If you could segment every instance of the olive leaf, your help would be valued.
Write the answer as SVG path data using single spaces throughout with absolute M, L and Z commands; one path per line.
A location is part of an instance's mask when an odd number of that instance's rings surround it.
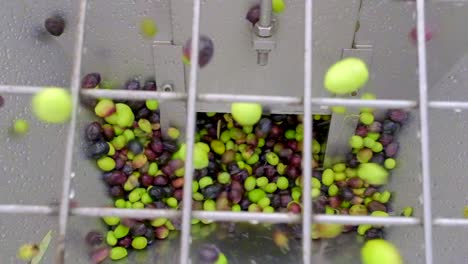
M 39 246 L 39 253 L 32 259 L 30 264 L 39 264 L 48 248 L 50 243 L 52 239 L 52 230 L 50 230 L 44 237 L 40 243 Z

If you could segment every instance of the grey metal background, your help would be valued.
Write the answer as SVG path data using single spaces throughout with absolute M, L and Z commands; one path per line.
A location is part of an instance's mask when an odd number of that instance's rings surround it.
M 327 96 L 322 87 L 322 76 L 329 65 L 340 58 L 343 49 L 352 47 L 353 36 L 357 45 L 372 45 L 372 76 L 366 90 L 374 92 L 378 98 L 417 100 L 418 94 L 417 71 L 417 49 L 406 37 L 415 23 L 415 1 L 374 0 L 333 1 L 314 1 L 314 68 L 313 95 L 319 97 Z M 205 0 L 202 5 L 201 32 L 213 37 L 216 47 L 213 62 L 199 72 L 199 92 L 298 96 L 302 96 L 303 80 L 303 1 L 288 0 L 286 12 L 278 17 L 277 48 L 270 53 L 269 66 L 262 68 L 257 66 L 248 24 L 243 17 L 246 11 L 255 1 L 239 1 Z M 126 79 L 136 77 L 143 80 L 154 75 L 159 65 L 153 55 L 158 47 L 138 34 L 138 24 L 141 17 L 152 17 L 159 27 L 158 41 L 172 41 L 177 45 L 182 45 L 191 33 L 191 0 L 174 1 L 164 0 L 115 1 L 89 0 L 82 72 L 100 71 L 104 78 L 121 85 Z M 12 1 L 3 0 L 0 12 L 0 35 L 2 42 L 0 49 L 0 85 L 47 85 L 69 87 L 75 31 L 79 1 L 30 0 Z M 27 204 L 46 205 L 60 200 L 65 138 L 65 126 L 44 125 L 36 121 L 29 113 L 29 96 L 7 95 L 7 105 L 0 110 L 0 197 L 1 204 Z M 428 45 L 428 63 L 429 97 L 433 100 L 466 100 L 467 64 L 465 53 L 468 30 L 464 25 L 468 8 L 463 1 L 435 1 L 427 7 L 427 22 L 434 28 L 435 37 Z M 435 217 L 459 217 L 467 200 L 463 188 L 467 183 L 465 160 L 467 153 L 466 114 L 447 110 L 431 110 L 430 115 L 433 197 L 433 213 Z M 400 133 L 401 151 L 398 158 L 399 166 L 395 171 L 389 188 L 396 192 L 395 207 L 396 212 L 405 206 L 414 206 L 417 218 L 422 216 L 418 113 L 412 110 L 412 122 Z M 56 218 L 49 216 L 10 215 L 0 214 L 0 263 L 19 263 L 14 257 L 18 246 L 24 242 L 41 239 L 47 231 L 57 227 Z M 104 206 L 109 201 L 94 166 L 81 155 L 79 147 L 75 147 L 74 164 L 75 177 L 72 183 L 72 189 L 80 206 Z M 434 263 L 464 263 L 467 239 L 462 228 L 438 227 L 434 229 Z M 97 219 L 72 216 L 68 225 L 67 250 L 67 263 L 88 263 L 82 239 L 90 228 L 102 228 Z M 393 227 L 389 229 L 390 240 L 398 245 L 408 263 L 424 263 L 423 250 L 423 229 L 418 226 L 408 227 Z M 266 242 L 261 229 L 250 232 L 248 239 L 238 237 L 234 240 L 247 245 L 256 263 L 269 263 L 270 259 L 259 256 L 254 252 L 265 252 L 266 257 L 277 249 Z M 336 242 L 341 246 L 331 246 L 327 263 L 358 263 L 358 244 L 351 239 L 342 238 L 346 243 Z M 44 19 L 57 11 L 67 17 L 67 31 L 59 38 L 46 37 L 41 30 Z M 12 137 L 7 130 L 15 117 L 30 120 L 31 132 L 25 137 Z M 274 262 L 301 261 L 300 246 L 297 242 L 289 255 L 278 255 Z M 92 117 L 86 110 L 80 109 L 78 117 L 79 132 Z M 199 103 L 201 111 L 226 110 L 222 105 Z M 174 250 L 166 250 L 159 259 L 170 261 Z M 43 263 L 52 263 L 53 250 L 49 250 Z M 250 261 L 239 254 L 232 258 L 239 263 Z M 75 146 L 81 146 L 80 133 L 76 134 Z M 300 107 L 293 109 L 278 109 L 278 111 L 300 112 Z M 354 28 L 358 19 L 360 27 L 354 38 Z M 168 248 L 175 249 L 180 245 L 176 240 Z M 188 67 L 185 72 L 188 81 Z

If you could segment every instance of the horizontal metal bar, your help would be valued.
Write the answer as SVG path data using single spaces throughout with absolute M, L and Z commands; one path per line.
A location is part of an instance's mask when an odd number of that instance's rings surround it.
M 247 222 L 252 221 L 264 223 L 300 223 L 300 215 L 287 213 L 265 213 L 243 212 L 217 211 L 193 211 L 192 213 L 193 217 L 198 219 L 218 221 L 241 222 Z
M 264 213 L 242 212 L 218 211 L 193 211 L 193 217 L 199 219 L 216 221 L 244 222 L 275 223 L 299 223 L 301 219 L 300 215 L 287 213 Z M 72 215 L 78 216 L 99 217 L 109 216 L 147 218 L 167 218 L 172 219 L 181 217 L 181 212 L 173 210 L 149 209 L 129 209 L 111 208 L 89 207 L 79 207 L 70 209 Z M 421 224 L 421 220 L 417 218 L 407 217 L 384 217 L 362 216 L 334 215 L 313 215 L 313 221 L 320 223 L 334 223 L 351 225 L 368 224 L 393 225 L 417 225 Z M 0 214 L 53 214 L 57 212 L 57 208 L 48 206 L 28 205 L 0 205 Z M 434 221 L 434 225 L 447 226 L 468 226 L 468 219 L 446 218 L 439 218 Z
M 39 215 L 56 213 L 57 212 L 57 208 L 52 207 L 48 206 L 28 205 L 18 205 L 12 204 L 14 205 L 0 205 L 0 214 L 41 214 Z
M 429 108 L 444 109 L 468 109 L 468 102 L 458 101 L 433 101 L 429 102 Z
M 130 209 L 110 208 L 88 207 L 80 207 L 78 208 L 71 209 L 71 214 L 79 216 L 88 216 L 101 217 L 108 216 L 129 217 L 146 219 L 155 218 L 171 218 L 169 219 L 180 217 L 180 212 L 173 210 L 149 209 Z
M 138 100 L 157 99 L 163 101 L 181 101 L 187 99 L 187 94 L 183 93 L 164 92 L 146 91 L 137 91 L 119 90 L 97 89 L 81 89 L 81 95 L 96 98 L 100 98 L 134 100 Z
M 367 224 L 382 225 L 396 225 L 400 226 L 407 225 L 417 225 L 421 224 L 421 220 L 417 218 L 411 217 L 384 217 L 362 216 L 338 215 L 313 215 L 313 222 L 326 223 L 333 223 L 351 225 Z
M 0 93 L 5 94 L 34 94 L 38 92 L 43 89 L 44 89 L 44 87 L 36 86 L 25 86 L 7 85 L 0 85 Z
M 264 104 L 281 104 L 300 105 L 303 101 L 301 97 L 279 96 L 273 96 L 251 95 L 227 94 L 200 94 L 196 97 L 201 101 L 210 102 L 224 102 L 228 103 L 233 102 L 254 102 Z
M 372 100 L 354 99 L 332 98 L 312 98 L 312 104 L 324 106 L 336 106 L 359 107 L 372 107 L 381 109 L 396 108 L 414 108 L 418 105 L 416 101 L 406 100 L 396 100 L 384 99 Z
M 464 218 L 436 218 L 433 223 L 438 226 L 464 226 L 468 227 L 468 219 Z
M 187 93 L 143 91 L 113 90 L 103 89 L 82 89 L 80 93 L 84 96 L 95 98 L 104 98 L 124 100 L 138 100 L 157 99 L 163 101 L 182 101 L 187 99 Z M 303 104 L 303 97 L 281 96 L 247 95 L 229 94 L 224 94 L 206 93 L 197 95 L 197 100 L 204 102 L 223 102 L 227 103 L 238 102 L 254 102 L 264 104 L 274 104 L 297 105 Z M 334 98 L 311 98 L 312 105 L 325 106 L 369 107 L 382 109 L 391 108 L 413 108 L 417 106 L 417 102 L 410 100 L 392 100 L 388 99 L 368 100 L 356 99 Z M 0 93 L 25 94 L 32 94 L 40 91 L 44 87 L 0 85 Z M 436 108 L 468 108 L 468 102 L 442 102 L 436 101 L 430 103 L 430 106 Z

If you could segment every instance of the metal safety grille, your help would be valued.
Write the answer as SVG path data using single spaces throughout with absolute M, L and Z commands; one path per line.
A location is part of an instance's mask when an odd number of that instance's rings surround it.
M 428 108 L 447 109 L 468 109 L 468 102 L 438 101 L 428 101 L 425 33 L 425 0 L 417 0 L 417 29 L 419 85 L 419 100 L 367 100 L 312 97 L 312 45 L 313 41 L 312 22 L 313 0 L 305 0 L 305 21 L 304 30 L 305 38 L 304 61 L 304 93 L 302 97 L 267 96 L 197 93 L 198 63 L 192 63 L 190 69 L 190 77 L 188 93 L 139 91 L 99 90 L 80 90 L 81 67 L 87 0 L 81 0 L 80 5 L 71 82 L 71 92 L 73 100 L 73 110 L 66 143 L 61 202 L 58 210 L 59 224 L 58 263 L 64 263 L 65 238 L 69 216 L 80 216 L 97 217 L 108 216 L 154 218 L 160 217 L 169 218 L 182 218 L 181 252 L 179 263 L 184 264 L 189 263 L 191 221 L 192 217 L 204 220 L 237 222 L 244 221 L 251 221 L 259 223 L 302 223 L 303 238 L 311 238 L 311 223 L 368 224 L 376 224 L 402 226 L 413 226 L 420 225 L 424 226 L 425 263 L 433 264 L 432 245 L 432 226 L 468 226 L 468 219 L 440 218 L 433 218 L 431 210 L 431 183 L 429 163 L 429 143 Z M 255 102 L 268 105 L 282 104 L 302 105 L 304 117 L 303 175 L 312 175 L 311 159 L 312 131 L 312 106 L 331 106 L 340 105 L 349 107 L 400 108 L 418 108 L 420 116 L 421 164 L 423 182 L 423 218 L 409 217 L 383 217 L 312 214 L 312 199 L 303 199 L 303 215 L 295 215 L 284 213 L 265 214 L 261 213 L 217 211 L 200 211 L 192 210 L 191 185 L 193 178 L 193 163 L 192 159 L 196 124 L 196 106 L 198 102 Z M 182 211 L 154 209 L 126 209 L 91 207 L 69 208 L 69 196 L 72 171 L 73 140 L 76 132 L 78 100 L 80 96 L 86 97 L 137 100 L 157 99 L 161 101 L 182 101 L 187 103 L 187 112 L 186 141 L 185 186 L 183 194 Z M 0 214 L 41 214 L 52 215 L 57 213 L 57 208 L 49 206 L 17 205 L 4 205 L 0 206 Z M 200 23 L 200 0 L 193 0 L 192 50 L 198 50 Z M 0 89 L 0 93 L 21 94 L 33 94 L 39 91 L 42 87 L 2 85 Z M 312 239 L 303 239 L 303 264 L 311 263 Z M 311 197 L 311 177 L 304 177 L 303 190 L 304 197 Z M 194 52 L 192 60 L 198 62 L 198 53 Z

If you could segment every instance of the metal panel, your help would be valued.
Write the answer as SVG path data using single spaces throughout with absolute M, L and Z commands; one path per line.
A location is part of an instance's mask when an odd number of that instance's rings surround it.
M 302 92 L 303 69 L 299 66 L 303 60 L 304 38 L 303 28 L 304 22 L 304 2 L 291 0 L 286 1 L 287 8 L 283 14 L 275 16 L 278 22 L 278 29 L 275 35 L 277 42 L 276 48 L 270 52 L 268 66 L 257 66 L 257 53 L 252 46 L 251 24 L 244 17 L 250 7 L 254 5 L 257 1 L 227 1 L 211 0 L 202 2 L 201 33 L 213 38 L 215 45 L 215 53 L 211 63 L 200 71 L 200 93 L 223 93 L 291 96 L 300 96 Z M 340 57 L 342 49 L 351 47 L 359 4 L 358 0 L 346 1 L 332 0 L 334 1 L 315 1 L 314 6 L 314 14 L 313 18 L 315 37 L 313 55 L 314 71 L 313 86 L 316 87 L 313 96 L 321 96 L 326 94 L 322 88 L 322 77 L 328 67 Z M 174 44 L 183 45 L 190 36 L 191 14 L 187 6 L 191 1 L 184 0 L 180 1 L 172 1 Z M 209 111 L 218 110 L 219 105 L 215 105 L 212 110 L 208 109 L 210 105 L 200 104 L 200 110 Z M 225 104 L 221 109 L 226 110 Z
M 170 0 L 143 0 L 127 1 L 123 0 L 111 1 L 94 0 L 89 2 L 88 13 L 88 19 L 86 25 L 85 47 L 83 57 L 83 69 L 84 73 L 93 72 L 100 72 L 104 80 L 111 81 L 116 88 L 120 88 L 130 78 L 137 78 L 142 81 L 153 77 L 155 72 L 152 48 L 153 41 L 171 41 L 172 38 L 170 16 Z M 140 32 L 140 22 L 146 18 L 152 19 L 157 26 L 158 32 L 154 39 L 148 39 L 142 36 Z

